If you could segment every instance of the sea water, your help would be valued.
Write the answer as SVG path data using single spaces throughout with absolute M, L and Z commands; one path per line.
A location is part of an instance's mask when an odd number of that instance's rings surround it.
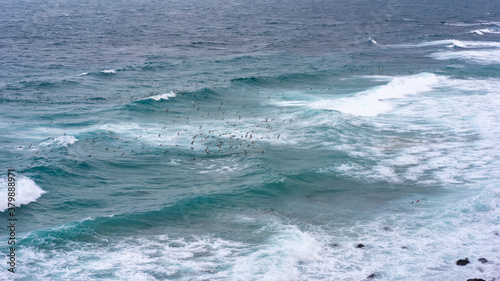
M 1 4 L 0 31 L 0 107 L 1 145 L 0 208 L 3 224 L 8 225 L 8 169 L 16 170 L 16 274 L 8 272 L 8 228 L 2 227 L 2 280 L 366 280 L 466 280 L 471 278 L 500 279 L 500 95 L 500 2 L 496 1 L 358 1 L 71 1 L 5 1 Z M 458 266 L 455 261 L 467 258 L 471 264 Z

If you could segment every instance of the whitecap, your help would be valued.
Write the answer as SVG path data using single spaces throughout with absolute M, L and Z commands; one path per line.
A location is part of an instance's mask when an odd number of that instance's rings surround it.
M 294 100 L 290 101 L 273 101 L 270 103 L 276 106 L 283 107 L 299 107 L 307 105 L 307 102 L 305 101 L 301 101 Z
M 70 135 L 66 135 L 62 136 L 56 137 L 42 143 L 40 144 L 43 146 L 47 146 L 49 145 L 62 147 L 66 147 L 69 145 L 74 144 L 74 143 L 79 140 L 75 137 Z
M 496 48 L 500 47 L 500 42 L 488 41 L 472 41 L 468 40 L 446 39 L 442 39 L 444 40 L 439 40 L 423 42 L 415 44 L 407 44 L 389 45 L 385 45 L 393 48 L 405 48 L 424 47 L 437 46 L 444 45 L 449 48 Z
M 395 99 L 431 90 L 433 85 L 437 84 L 443 79 L 434 74 L 428 73 L 423 73 L 410 76 L 393 78 L 388 84 L 370 89 L 359 93 L 353 96 L 340 99 L 330 100 L 322 100 L 312 103 L 311 107 L 318 109 L 338 111 L 342 113 L 357 116 L 373 117 L 393 110 L 393 105 L 387 102 L 388 99 Z
M 255 278 L 262 280 L 300 280 L 302 275 L 298 268 L 300 264 L 320 261 L 322 259 L 323 247 L 321 243 L 308 233 L 300 231 L 295 225 L 280 226 L 280 231 L 275 235 L 271 237 L 266 246 L 259 249 L 248 255 L 243 256 L 235 261 L 232 271 L 234 275 L 229 279 L 236 279 L 251 280 Z
M 454 26 L 463 27 L 474 26 L 481 25 L 481 23 L 467 23 L 461 22 L 458 22 L 454 23 L 445 23 L 445 25 Z
M 472 33 L 480 35 L 484 35 L 484 33 L 499 34 L 500 34 L 500 30 L 493 28 L 488 28 L 484 29 L 479 29 L 470 31 L 470 33 Z
M 460 22 L 456 22 L 454 23 L 445 23 L 445 25 L 453 26 L 464 27 L 476 26 L 485 25 L 493 25 L 500 26 L 500 22 L 484 22 L 468 23 Z
M 174 92 L 170 91 L 170 92 L 162 94 L 160 94 L 148 97 L 148 99 L 152 99 L 156 101 L 162 100 L 168 100 L 170 98 L 176 97 L 176 94 Z
M 46 192 L 39 187 L 34 181 L 27 177 L 21 176 L 15 181 L 16 185 L 15 203 L 13 202 L 17 207 L 28 204 L 32 202 L 36 202 L 39 197 Z M 3 212 L 8 209 L 8 185 L 9 181 L 4 177 L 0 179 L 0 212 Z
M 116 70 L 110 69 L 106 70 L 99 71 L 102 73 L 111 74 L 112 74 L 116 73 Z
M 478 50 L 456 51 L 449 51 L 437 52 L 430 55 L 433 58 L 439 60 L 450 60 L 454 59 L 463 60 L 476 63 L 488 65 L 491 64 L 500 64 L 500 49 L 495 49 L 493 50 Z
M 449 47 L 470 48 L 494 47 L 500 47 L 500 42 L 484 41 L 466 41 L 451 39 L 447 39 L 445 40 L 440 40 L 425 42 L 420 43 L 415 46 L 420 47 L 422 47 L 440 45 L 446 45 Z

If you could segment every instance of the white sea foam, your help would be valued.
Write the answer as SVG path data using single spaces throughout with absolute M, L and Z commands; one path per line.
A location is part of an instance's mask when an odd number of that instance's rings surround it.
M 484 41 L 465 41 L 451 39 L 447 40 L 440 40 L 421 43 L 415 46 L 419 47 L 445 45 L 448 47 L 456 47 L 462 49 L 475 49 L 473 50 L 453 50 L 441 51 L 433 53 L 428 56 L 440 60 L 449 60 L 453 59 L 464 60 L 470 62 L 482 64 L 495 64 L 500 63 L 500 42 Z M 483 34 L 483 30 L 486 33 L 486 29 L 476 32 L 478 34 Z
M 471 23 L 458 22 L 454 23 L 445 23 L 445 25 L 455 26 L 466 27 L 472 26 L 489 25 L 493 25 L 500 26 L 500 22 L 483 22 Z
M 54 146 L 67 147 L 67 146 L 75 143 L 75 142 L 79 140 L 75 137 L 70 135 L 65 135 L 67 136 L 59 136 L 41 143 L 42 146 L 46 146 L 50 145 Z
M 475 26 L 481 25 L 481 23 L 467 23 L 461 22 L 458 22 L 454 23 L 445 23 L 445 25 L 454 26 L 464 27 Z
M 116 70 L 110 69 L 106 70 L 99 71 L 102 73 L 111 74 L 112 74 L 116 73 Z
M 34 202 L 43 194 L 45 193 L 34 181 L 27 177 L 19 176 L 16 182 L 16 188 L 15 201 L 16 207 Z M 4 212 L 8 207 L 8 189 L 8 179 L 4 177 L 0 179 L 0 212 Z
M 341 162 L 334 166 L 319 168 L 318 173 L 333 173 L 362 181 L 383 181 L 397 183 L 409 182 L 427 185 L 428 184 L 452 185 L 458 183 L 467 183 L 491 177 L 495 172 L 500 154 L 500 129 L 498 125 L 500 121 L 497 112 L 500 105 L 499 91 L 500 79 L 475 80 L 471 79 L 452 79 L 448 78 L 441 81 L 432 92 L 403 107 L 395 108 L 393 113 L 397 118 L 378 118 L 369 123 L 372 128 L 366 132 L 360 129 L 355 135 L 344 133 L 335 137 L 335 142 L 323 144 L 333 149 L 347 152 L 351 157 L 373 161 L 368 165 Z M 408 132 L 420 132 L 410 138 L 405 137 Z M 326 119 L 324 124 L 329 124 L 332 120 Z M 342 126 L 338 124 L 332 126 Z
M 162 100 L 168 100 L 170 98 L 176 97 L 176 94 L 174 92 L 170 91 L 170 92 L 162 94 L 160 94 L 148 97 L 148 99 L 152 99 L 156 101 Z
M 448 48 L 465 48 L 469 49 L 484 48 L 500 48 L 500 42 L 488 41 L 476 41 L 464 40 L 448 39 L 443 40 L 439 40 L 423 42 L 416 44 L 407 44 L 391 45 L 387 45 L 388 47 L 397 48 L 408 48 L 436 46 L 440 46 L 443 45 Z
M 240 159 L 232 158 L 226 159 L 209 159 L 200 167 L 198 169 L 200 174 L 217 174 L 217 175 L 229 173 L 236 171 L 241 170 L 249 166 L 247 165 L 241 165 L 238 160 Z
M 440 60 L 450 60 L 454 59 L 463 60 L 469 62 L 487 65 L 492 64 L 500 64 L 500 49 L 490 49 L 486 50 L 482 50 L 478 50 L 456 51 L 449 51 L 437 52 L 430 55 L 430 57 Z
M 442 45 L 446 45 L 449 47 L 470 48 L 481 48 L 496 47 L 500 47 L 500 42 L 484 41 L 465 41 L 452 39 L 448 39 L 446 40 L 442 40 L 432 41 L 420 43 L 414 46 L 421 47 L 431 46 Z
M 314 102 L 310 106 L 316 109 L 331 110 L 338 111 L 342 113 L 357 116 L 367 116 L 371 117 L 391 111 L 394 106 L 386 100 L 399 98 L 431 90 L 433 86 L 439 83 L 444 78 L 430 73 L 417 74 L 417 75 L 402 77 L 397 77 L 385 85 L 376 87 L 366 91 L 361 92 L 353 96 L 340 99 L 326 99 Z
M 322 257 L 323 246 L 312 236 L 293 225 L 264 226 L 273 233 L 263 245 L 257 246 L 213 237 L 209 235 L 172 238 L 166 235 L 156 235 L 133 237 L 119 241 L 104 240 L 106 247 L 97 247 L 93 244 L 86 243 L 68 242 L 67 247 L 42 249 L 27 247 L 21 250 L 25 261 L 17 270 L 28 276 L 49 277 L 60 279 L 90 280 L 96 274 L 103 272 L 111 274 L 121 279 L 148 280 L 156 280 L 155 276 L 182 276 L 180 280 L 216 280 L 220 279 L 235 280 L 303 280 L 304 276 L 300 269 L 306 264 L 318 262 Z M 36 266 L 26 266 L 32 261 Z
M 376 273 L 379 279 L 386 280 L 459 280 L 463 275 L 489 280 L 496 275 L 500 267 L 496 262 L 483 264 L 476 260 L 482 256 L 495 261 L 498 257 L 498 247 L 491 241 L 496 239 L 488 229 L 495 228 L 492 221 L 486 222 L 480 221 L 490 215 L 487 210 L 477 215 L 482 218 L 470 221 L 471 209 L 477 208 L 478 198 L 468 199 L 461 202 L 447 203 L 428 198 L 412 205 L 410 200 L 406 197 L 404 202 L 387 202 L 399 211 L 386 213 L 372 221 L 363 221 L 347 225 L 336 225 L 329 234 L 317 232 L 312 235 L 316 240 L 328 245 L 320 255 L 319 261 L 306 265 L 301 280 L 315 280 L 327 276 L 336 276 L 336 280 L 366 280 L 370 274 Z M 466 267 L 455 266 L 455 261 L 468 256 L 472 263 Z M 484 209 L 488 210 L 491 205 L 498 204 L 498 195 L 497 198 L 489 201 Z M 354 246 L 361 242 L 366 247 L 359 249 Z M 480 200 L 486 199 L 482 195 Z
M 300 107 L 304 106 L 308 104 L 306 101 L 296 101 L 298 100 L 292 101 L 287 101 L 277 100 L 273 100 L 271 103 L 274 105 L 282 107 Z
M 473 33 L 479 35 L 490 34 L 500 34 L 500 29 L 498 28 L 488 28 L 484 29 L 478 29 L 470 31 L 470 33 Z
M 500 34 L 500 29 L 498 28 L 486 28 L 482 29 L 479 29 L 471 31 L 471 33 L 475 33 L 480 35 L 484 35 L 486 33 L 496 34 Z
M 58 279 L 95 280 L 95 276 L 104 272 L 112 275 L 121 280 L 157 280 L 158 275 L 168 279 L 174 276 L 183 275 L 186 280 L 205 280 L 213 278 L 218 279 L 227 277 L 227 272 L 223 271 L 218 272 L 221 265 L 231 265 L 236 255 L 241 253 L 246 245 L 241 243 L 208 236 L 196 236 L 172 239 L 165 235 L 131 237 L 125 240 L 117 241 L 104 240 L 106 247 L 97 247 L 92 243 L 86 243 L 68 242 L 68 247 L 71 251 L 51 247 L 46 250 L 28 247 L 21 249 L 25 262 L 19 265 L 18 270 L 20 276 L 36 276 L 40 278 Z M 4 271 L 0 273 L 0 279 L 3 275 Z M 31 261 L 35 266 L 30 265 Z
M 300 230 L 296 226 L 291 225 L 287 226 L 283 226 L 279 233 L 271 237 L 267 243 L 261 248 L 255 251 L 250 254 L 237 259 L 234 264 L 233 271 L 230 279 L 251 280 L 255 278 L 262 280 L 302 280 L 300 271 L 298 267 L 307 263 L 312 263 L 320 260 L 323 249 L 322 245 L 309 234 Z
M 78 76 L 83 76 L 89 74 L 86 72 L 84 72 L 77 75 Z
M 70 241 L 63 247 L 25 247 L 19 251 L 25 261 L 18 266 L 19 277 L 91 280 L 103 273 L 127 280 L 157 280 L 158 275 L 165 279 L 194 280 L 322 280 L 335 276 L 336 280 L 364 280 L 371 274 L 376 273 L 378 278 L 386 280 L 431 280 L 435 277 L 446 280 L 457 280 L 464 276 L 472 276 L 488 280 L 500 270 L 498 248 L 492 241 L 496 239 L 492 232 L 498 230 L 492 217 L 498 215 L 497 206 L 500 202 L 500 194 L 486 191 L 474 196 L 459 200 L 448 198 L 451 202 L 437 198 L 408 197 L 386 201 L 384 205 L 384 215 L 354 217 L 350 223 L 338 223 L 335 218 L 336 214 L 331 214 L 332 221 L 319 228 L 306 224 L 302 227 L 273 221 L 273 215 L 235 214 L 233 219 L 246 224 L 265 224 L 262 228 L 255 231 L 256 237 L 266 235 L 265 241 L 257 244 L 238 242 L 206 235 L 190 235 L 175 239 L 164 234 L 142 235 L 119 239 L 96 236 L 101 243 L 90 243 Z M 469 256 L 471 264 L 465 267 L 456 267 L 455 260 Z M 476 260 L 482 256 L 491 261 L 485 265 Z M 35 239 L 42 245 L 50 236 Z M 2 271 L 0 277 L 5 277 L 8 272 Z M 415 199 L 424 199 L 417 203 L 411 204 Z M 363 249 L 355 246 L 360 243 L 364 244 Z
M 64 136 L 55 137 L 51 137 L 45 141 L 40 143 L 40 144 L 32 146 L 31 149 L 32 150 L 46 149 L 50 147 L 52 148 L 56 147 L 57 148 L 66 147 L 73 144 L 79 140 L 75 137 L 71 135 L 62 135 Z

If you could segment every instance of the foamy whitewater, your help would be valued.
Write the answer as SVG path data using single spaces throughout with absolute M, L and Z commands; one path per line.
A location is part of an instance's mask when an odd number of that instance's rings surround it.
M 168 93 L 156 95 L 149 97 L 149 99 L 152 99 L 156 101 L 163 100 L 168 100 L 168 99 L 176 96 L 176 94 L 172 92 L 170 92 Z
M 46 192 L 40 188 L 34 181 L 28 178 L 24 177 L 19 177 L 17 183 L 17 187 L 20 189 L 16 196 L 16 205 L 19 206 L 25 205 L 36 201 L 41 195 Z M 4 212 L 8 207 L 8 182 L 7 178 L 0 178 L 0 201 L 1 203 L 0 208 L 0 212 Z
M 385 85 L 376 87 L 350 96 L 345 98 L 339 98 L 328 100 L 320 100 L 313 103 L 312 107 L 316 109 L 335 110 L 345 114 L 357 116 L 374 116 L 391 111 L 393 107 L 390 102 L 391 99 L 395 99 L 402 98 L 408 95 L 413 95 L 431 90 L 432 85 L 436 84 L 441 80 L 438 76 L 428 73 L 423 73 L 418 75 L 403 77 L 395 77 L 390 82 Z
M 3 3 L 0 77 L 0 168 L 0 201 L 2 253 L 0 280 L 263 280 L 275 281 L 312 280 L 500 280 L 500 31 L 500 1 L 423 3 L 356 1 L 259 1 L 239 2 L 197 1 L 139 2 L 126 1 L 34 3 L 9 0 Z M 10 239 L 8 169 L 15 169 L 15 273 L 10 272 Z M 468 259 L 469 263 L 461 266 L 456 261 Z

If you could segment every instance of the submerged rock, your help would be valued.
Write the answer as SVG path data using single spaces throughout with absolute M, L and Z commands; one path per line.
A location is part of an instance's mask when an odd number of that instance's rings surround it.
M 367 279 L 371 279 L 377 277 L 378 275 L 378 273 L 374 273 L 370 274 L 367 278 Z
M 356 248 L 362 248 L 366 246 L 363 244 L 358 244 L 357 243 Z
M 477 260 L 484 264 L 485 263 L 486 263 L 489 261 L 485 258 L 480 258 Z
M 486 280 L 479 278 L 475 278 L 471 279 L 466 280 L 468 281 L 486 281 Z
M 468 258 L 464 259 L 461 259 L 457 260 L 456 265 L 463 266 L 464 266 L 469 263 L 470 263 L 468 259 Z

